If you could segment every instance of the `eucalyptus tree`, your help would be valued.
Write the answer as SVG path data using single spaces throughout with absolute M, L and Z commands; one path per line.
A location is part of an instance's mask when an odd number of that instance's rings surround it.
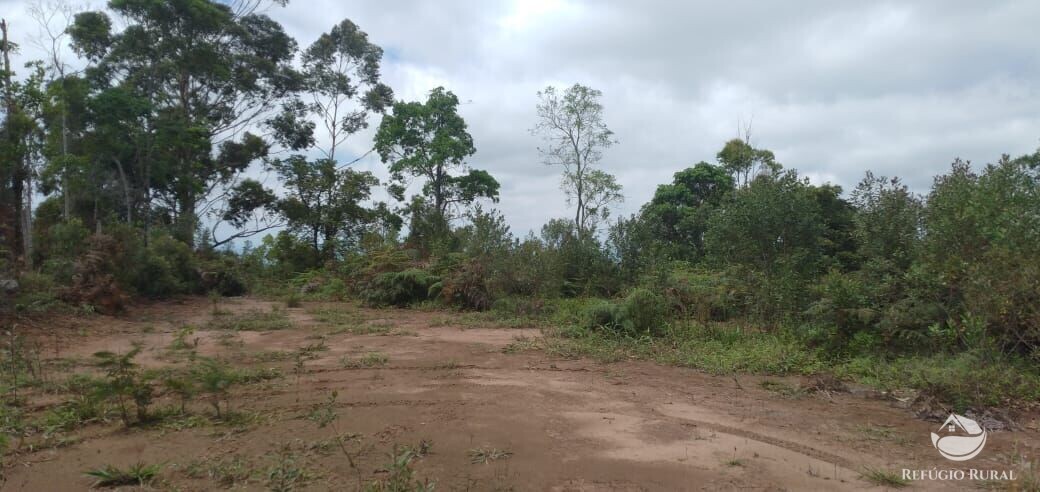
M 125 174 L 138 176 L 138 183 L 131 191 L 132 208 L 141 207 L 150 214 L 156 197 L 162 212 L 174 223 L 180 239 L 192 245 L 198 228 L 200 208 L 206 208 L 208 199 L 218 187 L 230 185 L 259 156 L 227 153 L 257 146 L 240 142 L 237 147 L 223 145 L 236 139 L 247 140 L 246 131 L 275 103 L 300 87 L 300 78 L 291 65 L 296 49 L 295 41 L 277 23 L 246 2 L 223 3 L 210 0 L 110 0 L 107 10 L 78 13 L 69 31 L 74 49 L 92 64 L 87 73 L 97 98 L 110 91 L 120 91 L 147 104 L 133 122 L 141 130 L 130 154 L 108 159 Z M 110 13 L 120 18 L 123 29 L 116 29 Z M 144 224 L 152 222 L 149 214 Z
M 369 207 L 367 203 L 379 181 L 372 173 L 349 168 L 357 159 L 343 164 L 339 161 L 337 151 L 349 137 L 367 128 L 370 116 L 383 112 L 392 101 L 393 91 L 380 80 L 381 48 L 369 41 L 367 34 L 347 18 L 321 36 L 302 53 L 302 90 L 300 96 L 285 103 L 281 113 L 267 122 L 280 144 L 294 154 L 286 158 L 270 160 L 269 167 L 278 174 L 287 194 L 273 203 L 273 207 L 284 219 L 290 231 L 307 240 L 319 261 L 334 258 L 337 245 L 355 245 L 367 226 L 380 217 L 386 206 Z M 313 160 L 298 153 L 315 148 L 322 156 Z M 321 123 L 320 131 L 314 121 Z
M 542 136 L 546 146 L 539 149 L 545 164 L 564 168 L 561 186 L 567 197 L 568 203 L 575 207 L 575 225 L 579 234 L 589 234 L 599 219 L 604 218 L 609 205 L 622 199 L 621 189 L 612 176 L 595 168 L 602 159 L 603 151 L 616 143 L 613 133 L 604 122 L 600 91 L 576 83 L 561 93 L 552 85 L 537 94 L 540 100 L 537 106 L 538 122 L 531 132 Z

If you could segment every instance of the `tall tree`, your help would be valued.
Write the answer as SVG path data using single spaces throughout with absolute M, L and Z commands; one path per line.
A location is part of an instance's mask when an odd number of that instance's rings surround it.
M 480 198 L 488 198 L 497 201 L 500 184 L 486 171 L 470 169 L 464 161 L 476 151 L 464 120 L 458 113 L 459 99 L 451 92 L 439 86 L 431 91 L 426 102 L 396 102 L 391 113 L 384 117 L 375 136 L 375 147 L 384 162 L 388 164 L 395 186 L 390 190 L 399 199 L 403 198 L 404 186 L 409 178 L 425 179 L 423 194 L 430 199 L 433 217 L 438 227 L 446 227 L 455 207 L 468 205 Z M 452 174 L 457 171 L 466 171 L 461 175 Z
M 207 199 L 218 187 L 235 184 L 235 179 L 250 163 L 218 154 L 215 148 L 240 136 L 274 103 L 299 86 L 300 79 L 290 65 L 297 46 L 278 23 L 241 2 L 231 5 L 210 0 L 110 0 L 109 10 L 122 18 L 125 28 L 117 32 L 106 12 L 86 12 L 77 14 L 70 32 L 74 48 L 96 65 L 88 73 L 99 93 L 118 88 L 148 102 L 150 107 L 135 123 L 143 129 L 145 139 L 135 144 L 131 161 L 112 161 L 128 176 L 132 167 L 140 177 L 145 212 L 151 212 L 153 193 L 162 201 L 182 240 L 192 245 L 198 228 L 199 208 L 207 208 Z
M 538 122 L 531 132 L 543 136 L 547 147 L 539 148 L 546 165 L 563 166 L 564 172 L 561 185 L 567 195 L 569 203 L 575 206 L 575 227 L 580 234 L 588 234 L 604 210 L 612 203 L 621 200 L 621 189 L 610 175 L 593 169 L 601 161 L 603 150 L 616 143 L 613 132 L 607 127 L 603 119 L 603 107 L 599 100 L 602 95 L 600 91 L 576 83 L 561 94 L 552 85 L 537 94 L 540 100 L 537 106 Z
M 317 260 L 333 259 L 338 245 L 352 245 L 357 243 L 366 226 L 373 222 L 385 207 L 367 208 L 365 203 L 379 182 L 370 172 L 355 171 L 347 167 L 354 162 L 341 164 L 337 158 L 337 149 L 345 143 L 346 138 L 366 128 L 372 113 L 382 113 L 392 101 L 392 90 L 380 81 L 381 48 L 369 41 L 367 34 L 350 20 L 343 20 L 306 49 L 302 57 L 304 88 L 311 102 L 296 98 L 284 104 L 282 113 L 268 121 L 280 145 L 294 152 L 316 147 L 325 157 L 312 161 L 301 155 L 272 160 L 269 165 L 282 179 L 288 195 L 274 203 L 274 207 L 285 220 L 290 230 L 308 241 Z M 324 129 L 323 138 L 317 138 L 313 118 L 319 119 Z

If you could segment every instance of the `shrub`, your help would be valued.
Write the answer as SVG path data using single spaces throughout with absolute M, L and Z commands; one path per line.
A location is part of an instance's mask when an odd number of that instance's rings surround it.
M 146 248 L 139 249 L 135 256 L 132 283 L 133 288 L 141 295 L 152 298 L 160 298 L 193 293 L 200 284 L 194 253 L 189 246 L 165 234 L 154 234 Z
M 104 313 L 114 313 L 122 310 L 128 302 L 128 298 L 119 285 L 113 273 L 117 271 L 117 265 L 122 264 L 124 251 L 119 242 L 111 236 L 98 234 L 91 237 L 87 251 L 76 260 L 71 285 L 63 292 L 62 299 L 75 304 L 87 304 Z
M 464 262 L 454 271 L 446 275 L 442 283 L 442 287 L 440 291 L 440 297 L 445 303 L 462 308 L 481 311 L 489 309 L 492 303 L 492 296 L 488 284 L 488 273 L 485 263 L 478 257 Z
M 740 289 L 722 272 L 697 272 L 680 265 L 668 270 L 662 278 L 654 279 L 657 288 L 662 292 L 672 312 L 684 317 L 691 317 L 701 322 L 727 320 L 740 312 Z
M 148 408 L 152 402 L 154 393 L 151 383 L 152 376 L 149 372 L 141 370 L 133 360 L 140 351 L 138 347 L 129 352 L 121 354 L 106 351 L 95 353 L 94 357 L 98 360 L 98 365 L 104 372 L 105 378 L 98 386 L 99 397 L 114 399 L 118 406 L 123 423 L 127 426 L 131 426 L 128 405 L 131 401 L 135 405 L 137 422 L 141 423 L 148 420 Z
M 432 286 L 440 281 L 439 277 L 430 274 L 424 270 L 412 268 L 399 272 L 390 272 L 378 274 L 362 289 L 361 296 L 365 303 L 371 306 L 405 306 L 427 300 Z
M 636 288 L 620 303 L 613 303 L 605 301 L 596 302 L 588 306 L 584 314 L 584 327 L 592 329 L 605 329 L 620 335 L 633 336 L 647 335 L 659 336 L 664 334 L 668 325 L 668 307 L 663 297 L 647 289 L 641 288 Z

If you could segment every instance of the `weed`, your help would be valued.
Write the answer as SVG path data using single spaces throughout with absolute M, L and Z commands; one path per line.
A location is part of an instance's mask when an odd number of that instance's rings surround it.
M 148 465 L 141 463 L 137 463 L 129 466 L 126 470 L 112 465 L 107 465 L 103 468 L 86 471 L 86 475 L 96 478 L 93 487 L 115 487 L 132 485 L 143 486 L 151 484 L 157 476 L 161 467 L 158 465 Z
M 229 391 L 230 387 L 239 382 L 240 378 L 239 374 L 223 362 L 208 358 L 201 358 L 191 369 L 192 377 L 197 384 L 199 393 L 206 395 L 215 412 L 218 419 L 222 418 L 221 402 L 224 402 L 225 411 L 230 408 Z
M 237 455 L 229 459 L 209 460 L 194 460 L 185 467 L 185 474 L 190 478 L 198 479 L 205 478 L 212 480 L 220 486 L 229 488 L 249 481 L 254 476 L 254 471 L 248 461 Z
M 516 336 L 514 341 L 505 346 L 502 350 L 503 353 L 510 354 L 539 349 L 540 347 L 539 340 L 534 338 L 523 336 Z
M 176 332 L 169 348 L 170 351 L 181 351 L 191 349 L 197 349 L 200 339 L 196 336 L 189 345 L 187 338 L 195 333 L 195 328 L 192 326 L 184 326 Z
M 273 492 L 288 492 L 294 490 L 299 486 L 310 480 L 311 476 L 309 472 L 299 464 L 299 459 L 292 451 L 290 446 L 284 446 L 275 458 L 273 464 L 267 469 L 266 478 L 266 483 L 267 489 Z
M 860 478 L 880 486 L 895 488 L 902 488 L 909 485 L 909 480 L 903 478 L 899 473 L 871 467 L 866 467 L 860 474 Z
M 347 460 L 350 467 L 355 472 L 358 485 L 358 490 L 362 488 L 363 480 L 360 469 L 357 465 L 357 460 L 363 452 L 352 453 L 347 447 L 345 441 L 355 436 L 346 437 L 341 435 L 334 422 L 338 419 L 338 414 L 336 411 L 336 403 L 338 396 L 338 391 L 333 391 L 323 403 L 315 405 L 312 409 L 309 419 L 317 423 L 319 428 L 331 427 L 335 435 L 335 442 Z
M 395 446 L 389 455 L 390 461 L 381 471 L 387 474 L 385 478 L 366 484 L 363 490 L 367 492 L 424 492 L 433 491 L 435 484 L 427 480 L 419 480 L 415 478 L 415 472 L 411 465 L 414 459 L 418 457 L 412 448 Z
M 140 351 L 140 348 L 135 348 L 129 352 L 122 354 L 104 351 L 93 354 L 98 360 L 98 366 L 104 371 L 105 379 L 98 386 L 99 396 L 106 398 L 114 398 L 117 402 L 123 424 L 129 427 L 131 423 L 128 410 L 128 403 L 133 402 L 136 408 L 136 415 L 138 423 L 148 421 L 148 408 L 154 396 L 154 392 L 151 384 L 152 374 L 147 371 L 141 371 L 133 360 Z
M 389 362 L 388 356 L 379 352 L 370 352 L 358 359 L 352 359 L 345 355 L 341 360 L 341 364 L 344 368 L 351 369 L 368 368 L 384 366 Z
M 508 451 L 495 448 L 483 447 L 485 448 L 476 448 L 468 451 L 468 455 L 472 464 L 487 464 L 491 462 L 506 459 L 512 456 L 512 453 Z

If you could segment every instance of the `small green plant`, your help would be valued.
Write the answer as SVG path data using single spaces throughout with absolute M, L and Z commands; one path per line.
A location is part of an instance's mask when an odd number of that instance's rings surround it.
M 197 348 L 200 340 L 197 336 L 189 343 L 186 339 L 195 333 L 195 327 L 188 325 L 190 326 L 184 326 L 175 333 L 174 338 L 169 347 L 171 351 L 179 351 Z
M 468 450 L 468 455 L 472 464 L 487 464 L 496 461 L 506 459 L 512 456 L 512 453 L 508 451 L 495 448 L 485 447 Z
M 415 478 L 415 473 L 411 463 L 418 457 L 414 449 L 407 447 L 401 447 L 395 444 L 392 451 L 389 455 L 390 460 L 383 470 L 386 474 L 384 478 L 366 484 L 363 490 L 367 492 L 432 492 L 436 485 L 428 480 L 420 480 Z
M 880 486 L 895 488 L 902 488 L 908 486 L 910 481 L 902 477 L 899 473 L 878 468 L 866 467 L 860 472 L 860 478 Z
M 304 467 L 300 466 L 299 459 L 293 451 L 290 445 L 285 445 L 274 459 L 274 463 L 267 470 L 267 477 L 266 483 L 267 489 L 273 492 L 290 492 L 309 481 L 311 476 Z
M 240 375 L 225 363 L 211 358 L 200 358 L 191 369 L 191 374 L 199 393 L 207 395 L 207 399 L 214 409 L 217 419 L 222 418 L 225 413 L 230 410 L 230 388 L 240 381 Z M 220 409 L 222 401 L 224 405 L 224 412 Z
M 107 465 L 103 468 L 86 471 L 86 475 L 96 478 L 93 487 L 111 487 L 130 486 L 134 485 L 141 486 L 146 486 L 152 483 L 158 475 L 161 468 L 159 465 L 147 465 L 143 463 L 137 463 L 129 466 L 126 470 L 112 465 Z
M 148 421 L 148 409 L 154 397 L 154 392 L 151 382 L 153 375 L 148 371 L 142 371 L 133 360 L 140 351 L 139 347 L 124 354 L 120 354 L 106 351 L 95 353 L 94 357 L 98 360 L 98 365 L 104 372 L 104 380 L 98 384 L 99 397 L 115 400 L 120 411 L 120 416 L 124 424 L 129 427 L 132 423 L 129 414 L 129 403 L 133 403 L 136 409 L 137 422 L 142 423 Z
M 357 465 L 357 460 L 363 452 L 352 453 L 347 447 L 346 440 L 340 433 L 335 423 L 338 418 L 338 414 L 336 410 L 336 404 L 338 397 L 338 391 L 332 391 L 324 402 L 314 405 L 308 418 L 316 423 L 319 428 L 331 427 L 335 436 L 334 440 L 347 460 L 350 467 L 355 473 L 357 480 L 359 490 L 363 488 L 363 480 L 360 469 Z

